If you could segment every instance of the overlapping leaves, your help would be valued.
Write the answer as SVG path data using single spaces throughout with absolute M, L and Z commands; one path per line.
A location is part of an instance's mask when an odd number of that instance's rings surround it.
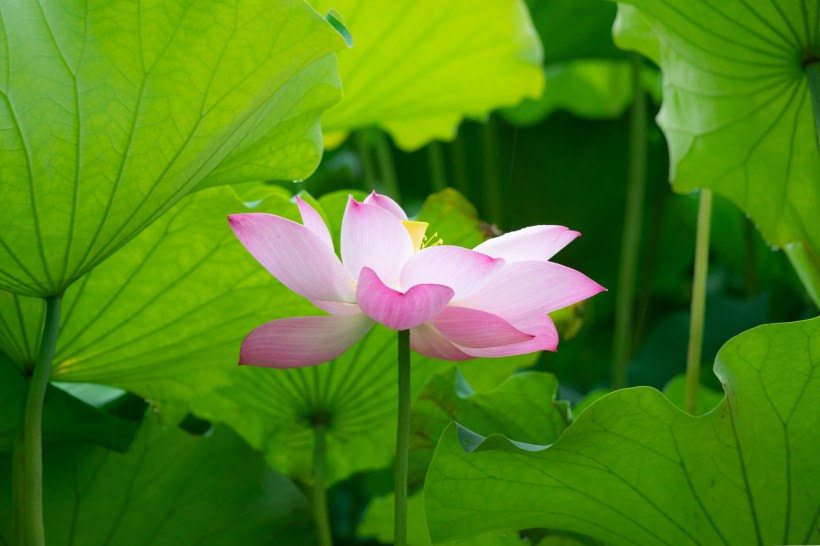
M 64 312 L 52 376 L 53 380 L 102 383 L 127 389 L 153 401 L 168 420 L 175 421 L 186 413 L 188 400 L 219 385 L 231 383 L 240 344 L 245 335 L 258 324 L 272 318 L 296 313 L 305 307 L 301 300 L 273 279 L 240 245 L 228 227 L 227 214 L 250 211 L 229 187 L 207 189 L 187 197 L 143 233 L 69 289 L 65 295 Z M 0 299 L 0 347 L 22 367 L 31 364 L 36 350 L 36 336 L 42 320 L 43 300 L 5 294 Z M 286 191 L 272 191 L 254 210 L 294 217 L 297 212 Z
M 312 527 L 306 499 L 292 482 L 266 468 L 261 456 L 249 449 L 236 434 L 219 426 L 206 437 L 193 436 L 175 427 L 162 429 L 153 417 L 147 416 L 130 451 L 124 455 L 94 447 L 73 445 L 51 446 L 45 453 L 46 494 L 45 499 L 46 537 L 50 545 L 80 544 L 90 546 L 109 544 L 142 546 L 146 544 L 176 546 L 243 544 L 276 545 L 302 545 L 311 542 Z M 8 517 L 12 512 L 8 479 L 10 475 L 8 466 L 2 465 L 0 476 L 0 541 L 10 538 Z
M 820 453 L 817 431 L 820 421 L 815 405 L 820 396 L 820 379 L 815 372 L 820 364 L 820 318 L 798 323 L 762 326 L 733 338 L 719 353 L 714 369 L 726 388 L 726 397 L 714 411 L 700 418 L 688 417 L 652 388 L 634 388 L 607 395 L 583 412 L 556 443 L 546 448 L 512 443 L 498 434 L 485 439 L 453 424 L 442 437 L 427 479 L 425 500 L 428 523 L 435 542 L 495 529 L 542 527 L 575 531 L 612 544 L 808 544 L 820 541 L 820 476 L 815 465 Z
M 636 49 L 659 63 L 663 71 L 664 101 L 658 119 L 669 144 L 673 184 L 678 191 L 688 192 L 697 187 L 709 187 L 732 200 L 751 216 L 772 245 L 799 247 L 798 271 L 806 278 L 820 279 L 820 184 L 820 157 L 806 67 L 820 59 L 820 5 L 816 2 L 776 0 L 760 3 L 737 0 L 631 0 L 620 7 L 616 38 L 622 46 Z
M 92 2 L 73 0 L 59 3 L 15 2 L 3 4 L 0 49 L 0 214 L 0 288 L 33 297 L 61 294 L 69 285 L 123 245 L 197 185 L 242 181 L 260 176 L 306 177 L 319 161 L 321 145 L 317 122 L 319 113 L 341 96 L 332 52 L 345 46 L 342 37 L 302 0 L 250 1 L 188 0 L 174 3 Z

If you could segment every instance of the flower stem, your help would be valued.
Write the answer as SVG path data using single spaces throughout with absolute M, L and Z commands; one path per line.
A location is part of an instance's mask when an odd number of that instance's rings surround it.
M 406 546 L 407 530 L 407 488 L 410 422 L 410 334 L 409 330 L 398 331 L 398 362 L 399 366 L 398 375 L 398 414 L 395 477 L 395 485 L 394 545 L 399 546 Z
M 26 531 L 29 546 L 45 546 L 45 535 L 43 517 L 43 479 L 42 456 L 42 413 L 45 394 L 49 379 L 58 335 L 62 297 L 58 295 L 46 298 L 46 311 L 44 328 L 39 350 L 27 396 L 24 421 L 24 438 L 23 442 L 24 456 Z
M 817 136 L 818 150 L 820 150 L 820 61 L 816 60 L 805 65 L 805 69 L 811 95 Z
M 26 546 L 26 513 L 25 509 L 26 505 L 25 501 L 26 497 L 25 484 L 25 452 L 23 444 L 24 440 L 24 436 L 22 426 L 14 441 L 12 452 L 12 490 L 13 506 L 17 507 L 14 511 L 12 524 L 11 541 L 11 546 Z
M 319 546 L 332 546 L 332 535 L 329 520 L 325 479 L 326 453 L 326 428 L 323 423 L 314 424 L 314 440 L 313 463 L 314 475 L 312 497 L 314 520 L 318 537 Z
M 624 228 L 622 238 L 618 282 L 616 294 L 615 321 L 612 372 L 612 385 L 615 390 L 626 387 L 628 383 L 628 364 L 632 349 L 631 344 L 634 334 L 634 322 L 633 318 L 635 285 L 641 235 L 644 196 L 646 183 L 646 162 L 647 150 L 646 135 L 647 113 L 646 99 L 641 83 L 642 60 L 638 54 L 632 53 L 631 58 L 631 69 L 633 97 L 629 129 L 629 156 Z
M 385 185 L 386 193 L 396 201 L 400 203 L 401 199 L 397 177 L 390 143 L 387 137 L 383 132 L 379 131 L 376 135 L 376 141 L 375 150 L 380 173 Z
M 697 410 L 697 392 L 699 381 L 701 363 L 702 343 L 704 328 L 707 271 L 708 267 L 710 228 L 712 204 L 712 189 L 701 189 L 697 224 L 695 259 L 695 266 L 692 297 L 689 341 L 687 357 L 685 405 L 687 413 L 695 415 Z
M 438 141 L 432 141 L 427 147 L 430 172 L 433 189 L 437 192 L 444 190 L 447 186 L 447 178 L 442 147 Z

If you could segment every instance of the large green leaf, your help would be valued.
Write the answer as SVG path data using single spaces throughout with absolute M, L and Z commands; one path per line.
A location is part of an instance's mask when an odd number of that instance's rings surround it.
M 375 125 L 381 126 L 391 134 L 399 147 L 408 150 L 418 148 L 433 139 L 453 139 L 461 118 L 481 116 L 496 108 L 513 105 L 525 97 L 541 96 L 543 77 L 540 70 L 542 49 L 523 0 L 486 0 L 451 2 L 432 0 L 407 0 L 388 2 L 369 0 L 311 0 L 322 14 L 331 6 L 342 14 L 355 42 L 354 48 L 339 54 L 339 70 L 345 89 L 345 98 L 322 117 L 324 131 L 345 133 L 354 129 Z
M 49 385 L 46 391 L 42 419 L 43 443 L 74 441 L 86 442 L 125 452 L 134 439 L 137 429 L 136 423 L 116 417 L 82 401 L 54 385 Z M 4 355 L 0 354 L 0 451 L 10 449 L 19 435 L 23 420 L 27 382 L 24 375 L 6 359 Z
M 800 245 L 816 259 L 820 243 L 820 159 L 810 92 L 804 65 L 820 58 L 820 3 L 779 0 L 757 3 L 740 0 L 630 0 L 621 10 L 616 28 L 620 45 L 636 49 L 659 62 L 663 72 L 664 100 L 658 120 L 667 137 L 672 165 L 671 178 L 677 191 L 688 192 L 697 187 L 711 188 L 732 200 L 752 217 L 772 245 L 796 247 Z M 813 266 L 808 262 L 802 266 L 811 268 L 816 279 L 820 273 L 820 259 Z
M 303 545 L 311 542 L 312 525 L 306 500 L 293 483 L 267 469 L 261 456 L 249 449 L 234 432 L 219 426 L 206 437 L 193 436 L 175 427 L 163 428 L 149 415 L 145 420 L 130 451 L 124 455 L 98 448 L 70 445 L 50 448 L 44 453 L 46 535 L 49 545 L 76 545 L 91 546 L 110 544 L 142 546 L 233 545 Z M 7 465 L 0 474 L 0 538 L 9 536 L 11 505 Z
M 225 216 L 254 209 L 294 218 L 298 214 L 287 193 L 272 187 L 267 198 L 252 209 L 240 202 L 231 188 L 210 188 L 187 197 L 135 239 L 69 289 L 65 296 L 63 319 L 51 378 L 58 381 L 101 383 L 127 389 L 152 400 L 171 422 L 186 413 L 188 399 L 232 380 L 242 339 L 257 325 L 274 317 L 294 314 L 311 307 L 272 278 L 246 251 L 230 230 Z M 36 354 L 36 337 L 29 332 L 38 331 L 43 302 L 36 298 L 0 297 L 0 324 L 7 324 L 0 332 L 0 348 L 16 359 Z M 25 329 L 19 325 L 18 308 L 27 325 Z M 21 366 L 32 363 L 24 360 L 16 362 Z
M 820 473 L 817 468 L 820 385 L 820 318 L 797 323 L 761 326 L 738 336 L 723 346 L 714 367 L 727 392 L 717 409 L 698 419 L 683 413 L 655 390 L 642 387 L 618 391 L 601 399 L 585 410 L 554 445 L 548 447 L 514 444 L 498 434 L 485 439 L 453 424 L 443 435 L 428 475 L 425 496 L 428 525 L 435 542 L 495 529 L 541 527 L 575 531 L 614 544 L 807 544 L 820 542 Z
M 330 53 L 345 46 L 342 37 L 302 0 L 250 1 L 187 0 L 183 2 L 69 1 L 53 3 L 7 2 L 2 5 L 0 103 L 0 265 L 0 288 L 33 297 L 58 294 L 134 236 L 197 185 L 239 181 L 263 175 L 303 178 L 313 170 L 320 156 L 321 144 L 316 122 L 319 112 L 339 99 L 338 79 Z
M 419 396 L 411 414 L 411 426 L 409 482 L 411 488 L 422 485 L 440 436 L 450 422 L 455 421 L 480 434 L 498 433 L 522 442 L 540 444 L 547 444 L 555 441 L 568 424 L 567 407 L 555 401 L 557 381 L 553 375 L 541 372 L 529 372 L 512 375 L 495 390 L 485 393 L 475 393 L 459 371 L 454 370 L 431 379 Z

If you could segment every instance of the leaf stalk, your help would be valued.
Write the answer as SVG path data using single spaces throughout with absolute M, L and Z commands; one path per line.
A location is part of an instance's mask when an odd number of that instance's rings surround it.
M 25 504 L 21 508 L 25 509 L 26 531 L 29 546 L 45 546 L 45 538 L 43 508 L 42 422 L 43 405 L 51 371 L 59 330 L 62 296 L 58 295 L 46 298 L 46 313 L 44 327 L 38 354 L 28 391 L 25 410 L 23 447 L 24 453 Z
M 708 268 L 711 215 L 713 194 L 711 189 L 701 188 L 697 225 L 694 274 L 692 295 L 689 340 L 687 356 L 685 403 L 686 411 L 692 415 L 697 413 L 697 393 L 700 377 L 702 346 L 705 318 L 706 283 Z

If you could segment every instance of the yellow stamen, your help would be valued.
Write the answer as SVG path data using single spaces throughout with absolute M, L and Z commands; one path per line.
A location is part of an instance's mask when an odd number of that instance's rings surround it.
M 426 238 L 425 235 L 426 230 L 429 224 L 425 222 L 423 222 L 404 220 L 406 221 L 402 221 L 411 238 L 414 250 L 418 251 L 422 248 Z
M 434 246 L 442 245 L 444 243 L 442 238 L 438 237 L 438 231 L 431 236 L 429 238 L 425 236 L 421 246 L 421 248 L 426 248 Z

